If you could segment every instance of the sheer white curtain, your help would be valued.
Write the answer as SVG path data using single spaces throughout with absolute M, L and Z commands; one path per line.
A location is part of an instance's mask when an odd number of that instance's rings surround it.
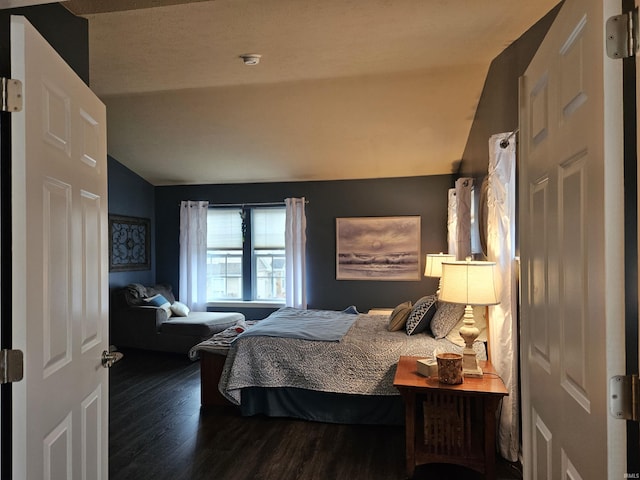
M 518 351 L 516 314 L 517 300 L 517 267 L 515 255 L 515 199 L 516 195 L 515 172 L 515 137 L 508 132 L 491 136 L 489 143 L 489 159 L 487 199 L 487 259 L 496 262 L 500 275 L 502 287 L 499 305 L 489 307 L 490 338 L 492 362 L 497 372 L 502 378 L 509 392 L 509 397 L 504 397 L 499 422 L 498 441 L 501 455 L 511 461 L 517 460 L 519 448 L 519 408 L 517 368 Z M 508 139 L 508 145 L 503 149 L 500 144 L 503 139 Z
M 306 230 L 305 197 L 301 198 L 285 198 L 286 212 L 285 244 L 286 278 L 286 306 L 307 309 L 306 286 Z
M 457 206 L 455 188 L 453 188 L 448 190 L 448 218 L 447 222 L 448 242 L 448 253 L 457 256 Z
M 206 311 L 206 277 L 207 221 L 208 201 L 182 201 L 180 207 L 180 221 L 179 292 L 179 298 L 181 302 L 186 304 L 192 311 Z
M 471 242 L 471 197 L 473 182 L 473 178 L 459 178 L 455 183 L 456 211 L 457 222 L 456 223 L 456 248 L 455 252 L 458 260 L 463 260 L 467 257 L 472 255 Z

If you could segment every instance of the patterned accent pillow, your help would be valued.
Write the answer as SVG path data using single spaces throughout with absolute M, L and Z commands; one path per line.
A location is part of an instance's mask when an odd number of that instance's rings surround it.
M 389 322 L 387 328 L 390 331 L 397 331 L 401 330 L 405 327 L 407 319 L 412 309 L 412 305 L 411 301 L 407 301 L 396 306 L 389 318 Z
M 420 333 L 428 329 L 431 321 L 437 309 L 437 299 L 436 295 L 430 295 L 421 298 L 415 303 L 407 320 L 406 325 L 406 331 L 408 335 L 412 335 Z
M 433 336 L 437 339 L 444 338 L 453 328 L 464 314 L 465 305 L 460 304 L 443 302 L 439 302 L 437 310 L 431 322 L 431 329 Z

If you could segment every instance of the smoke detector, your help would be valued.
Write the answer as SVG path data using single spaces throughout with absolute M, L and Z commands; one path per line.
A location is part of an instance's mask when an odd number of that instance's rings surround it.
M 253 66 L 258 64 L 260 62 L 261 56 L 260 54 L 242 54 L 244 55 L 240 55 L 245 65 Z

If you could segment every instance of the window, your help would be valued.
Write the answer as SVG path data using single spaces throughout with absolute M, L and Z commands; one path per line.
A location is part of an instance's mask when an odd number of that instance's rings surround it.
M 207 223 L 207 301 L 231 300 L 246 301 L 252 300 L 285 301 L 285 207 L 259 207 L 227 208 L 209 208 Z
M 252 213 L 253 253 L 255 270 L 255 280 L 254 299 L 278 299 L 285 300 L 285 208 L 253 208 Z
M 213 209 L 209 208 L 207 216 L 207 301 L 225 299 L 242 299 L 242 266 L 243 252 L 242 229 L 242 209 Z

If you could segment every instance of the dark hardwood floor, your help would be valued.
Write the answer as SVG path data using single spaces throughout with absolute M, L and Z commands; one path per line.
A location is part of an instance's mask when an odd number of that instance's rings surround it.
M 115 480 L 211 479 L 230 480 L 294 480 L 299 479 L 322 480 L 400 480 L 406 478 L 404 460 L 404 431 L 402 427 L 337 425 L 317 423 L 299 420 L 258 417 L 240 417 L 232 406 L 200 410 L 199 364 L 191 362 L 183 355 L 124 350 L 125 358 L 110 369 L 110 479 Z M 446 480 L 482 479 L 482 475 L 461 467 L 446 465 L 427 465 L 416 468 L 415 479 Z M 521 479 L 520 471 L 505 462 L 498 462 L 498 480 Z

